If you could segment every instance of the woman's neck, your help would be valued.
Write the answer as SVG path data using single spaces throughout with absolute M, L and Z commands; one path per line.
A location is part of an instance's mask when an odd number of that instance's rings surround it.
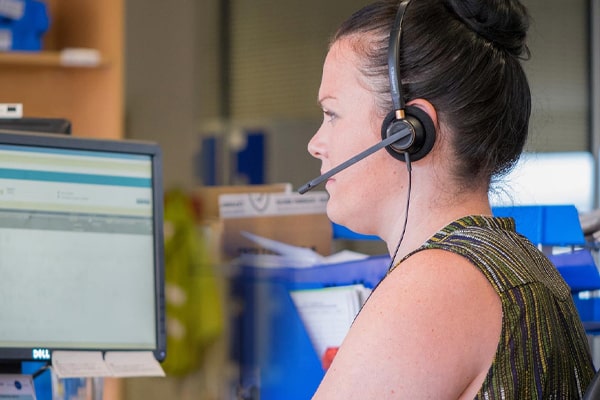
M 445 200 L 441 198 L 425 199 L 416 194 L 411 198 L 405 230 L 403 237 L 401 238 L 404 227 L 404 210 L 398 220 L 389 219 L 387 225 L 387 234 L 382 233 L 381 237 L 386 241 L 390 254 L 394 253 L 399 241 L 402 240 L 396 258 L 396 262 L 407 254 L 421 245 L 443 227 L 460 218 L 469 215 L 493 215 L 486 192 L 480 191 L 475 192 L 471 191 L 456 196 L 451 200 Z

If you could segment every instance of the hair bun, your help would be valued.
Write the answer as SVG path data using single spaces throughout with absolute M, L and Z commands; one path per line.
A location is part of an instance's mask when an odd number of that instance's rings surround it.
M 526 35 L 529 25 L 529 16 L 526 8 L 517 0 L 445 0 L 446 7 L 458 17 L 463 23 L 480 36 L 493 43 L 498 47 L 517 57 L 529 55 L 525 40 Z

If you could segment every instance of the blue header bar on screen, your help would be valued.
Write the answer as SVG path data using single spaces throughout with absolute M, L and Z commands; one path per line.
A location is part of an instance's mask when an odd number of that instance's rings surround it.
M 29 180 L 34 181 L 59 182 L 69 183 L 88 184 L 134 187 L 152 187 L 152 181 L 148 178 L 130 177 L 110 175 L 103 175 L 59 172 L 32 170 L 25 170 L 0 168 L 0 178 L 9 179 Z

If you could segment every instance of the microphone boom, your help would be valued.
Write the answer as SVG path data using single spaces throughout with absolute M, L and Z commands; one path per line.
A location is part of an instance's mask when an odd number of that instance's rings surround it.
M 377 151 L 402 139 L 410 135 L 411 131 L 408 126 L 358 154 L 314 179 L 305 184 L 298 189 L 298 194 L 303 194 L 307 192 L 339 172 L 347 168 Z

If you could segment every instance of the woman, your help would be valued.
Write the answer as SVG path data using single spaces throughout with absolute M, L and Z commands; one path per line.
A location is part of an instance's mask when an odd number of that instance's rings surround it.
M 517 0 L 414 0 L 377 2 L 358 11 L 337 30 L 325 61 L 318 98 L 324 114 L 323 124 L 308 144 L 309 152 L 322 162 L 322 171 L 327 171 L 399 130 L 387 127 L 391 123 L 403 123 L 405 108 L 423 120 L 427 149 L 413 149 L 402 143 L 395 149 L 375 153 L 328 179 L 326 189 L 331 196 L 326 209 L 331 220 L 362 233 L 383 237 L 393 258 L 390 270 L 361 310 L 313 399 L 492 399 L 581 398 L 594 373 L 587 341 L 567 286 L 548 260 L 528 241 L 514 232 L 514 220 L 493 218 L 487 195 L 491 180 L 511 168 L 520 155 L 526 140 L 530 110 L 530 90 L 519 60 L 529 55 L 524 42 L 529 19 L 526 10 Z M 399 99 L 395 98 L 394 73 L 399 73 Z

